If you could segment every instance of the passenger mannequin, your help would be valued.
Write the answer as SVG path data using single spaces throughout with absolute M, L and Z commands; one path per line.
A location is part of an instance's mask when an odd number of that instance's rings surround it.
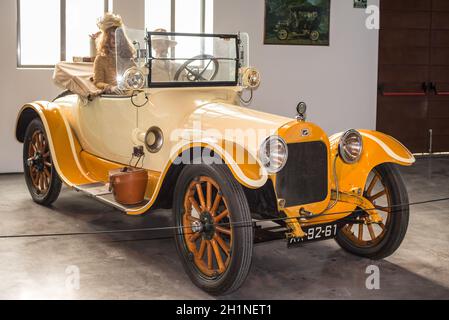
M 179 67 L 179 65 L 170 60 L 153 60 L 152 67 L 152 82 L 172 82 Z M 151 41 L 152 43 L 152 48 L 154 51 L 154 58 L 168 58 L 169 54 L 169 49 L 173 48 L 177 45 L 176 41 L 169 39 L 169 37 L 164 35 L 157 35 L 152 37 Z M 160 28 L 153 31 L 157 32 L 168 32 L 164 29 Z M 182 73 L 180 79 L 182 82 Z
M 115 94 L 124 94 L 117 85 L 116 37 L 116 32 L 123 32 L 123 29 L 116 30 L 119 28 L 123 28 L 123 22 L 121 16 L 110 13 L 106 13 L 97 23 L 97 27 L 102 31 L 97 43 L 97 55 L 94 64 L 94 74 L 93 81 L 96 87 L 102 90 L 106 93 Z M 134 52 L 134 49 L 129 43 L 121 45 L 126 47 L 124 48 L 120 48 L 119 53 L 121 57 L 125 56 L 129 57 L 131 63 Z

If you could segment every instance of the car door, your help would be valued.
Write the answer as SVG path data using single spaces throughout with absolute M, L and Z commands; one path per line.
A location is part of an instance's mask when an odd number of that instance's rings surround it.
M 95 99 L 86 105 L 80 106 L 79 110 L 80 138 L 84 150 L 94 155 L 104 159 L 124 164 L 129 163 L 133 151 L 132 132 L 136 128 L 137 114 L 137 109 L 132 105 L 130 97 L 108 95 L 104 95 Z

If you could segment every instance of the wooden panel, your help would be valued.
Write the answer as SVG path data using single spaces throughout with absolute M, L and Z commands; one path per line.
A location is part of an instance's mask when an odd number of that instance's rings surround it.
M 448 152 L 449 148 L 449 136 L 445 135 L 434 135 L 433 138 L 432 148 L 432 152 Z
M 422 83 L 435 83 L 439 93 L 449 93 L 449 0 L 381 0 L 381 28 L 379 36 L 379 85 L 383 85 L 384 92 L 422 92 Z M 395 137 L 407 146 L 413 152 L 429 152 L 430 136 L 429 130 L 433 129 L 433 137 L 432 150 L 436 152 L 449 152 L 449 95 L 436 95 L 433 90 L 428 89 L 425 96 L 385 96 L 379 93 L 378 98 L 377 129 Z
M 449 47 L 435 47 L 433 48 L 432 49 L 431 60 L 431 64 L 435 66 L 435 65 L 442 66 L 449 66 Z
M 400 48 L 380 48 L 379 53 L 379 58 L 383 65 L 388 64 L 426 65 L 428 64 L 429 60 L 429 48 L 418 48 L 402 47 Z
M 433 30 L 432 33 L 432 38 L 431 45 L 434 47 L 449 47 L 449 32 L 447 31 L 437 30 Z
M 429 118 L 446 118 L 447 123 L 445 124 L 449 127 L 448 122 L 449 124 L 449 107 L 448 98 L 442 97 L 438 97 L 436 98 L 432 98 L 432 99 L 429 103 Z
M 423 136 L 427 135 L 427 129 L 418 129 L 423 127 L 422 119 L 427 117 L 427 101 L 426 97 L 385 97 L 379 96 L 378 98 L 380 107 L 382 111 L 386 111 L 385 116 L 389 118 L 397 116 L 397 119 L 401 119 L 401 121 L 389 122 L 382 125 L 382 128 L 388 128 L 391 132 L 395 132 L 402 135 L 413 137 Z M 407 132 L 403 132 L 403 128 L 408 128 Z
M 449 119 L 447 118 L 431 118 L 430 120 L 429 118 L 430 128 L 432 128 L 433 132 L 434 135 L 443 136 L 448 136 L 449 138 L 449 128 L 448 123 Z
M 447 0 L 433 0 L 432 3 L 432 9 L 435 11 L 449 11 L 449 1 Z
M 428 135 L 427 122 L 422 120 L 427 118 L 426 98 L 406 97 L 385 97 L 379 96 L 378 103 L 377 130 L 384 132 L 393 136 L 414 152 L 428 152 Z
M 449 83 L 449 67 L 437 66 L 432 66 L 430 72 L 430 78 L 432 82 L 441 83 Z
M 432 0 L 382 0 L 381 3 L 380 7 L 382 11 L 388 10 L 405 11 L 426 11 L 431 10 L 431 8 Z
M 432 82 L 436 84 L 436 88 L 440 94 L 445 93 L 449 93 L 449 0 L 433 0 L 432 28 L 431 43 L 431 59 L 430 78 Z M 445 152 L 449 151 L 449 95 L 437 95 L 433 91 L 428 98 L 428 115 L 429 129 L 433 131 L 432 144 L 432 152 Z
M 407 29 L 384 29 L 380 30 L 379 37 L 380 46 L 383 48 L 392 47 L 429 47 L 429 30 L 425 30 L 415 29 L 411 30 Z M 445 39 L 441 39 L 436 36 L 435 41 L 439 41 L 439 43 L 445 43 Z M 449 44 L 449 38 L 448 41 Z
M 449 30 L 449 12 L 434 12 L 432 16 L 432 29 L 438 29 Z
M 421 83 L 428 79 L 428 66 L 398 65 L 379 65 L 379 83 L 386 83 L 403 82 L 405 81 L 415 83 Z
M 388 12 L 382 12 L 380 16 L 380 23 L 381 29 L 399 29 L 403 28 L 416 29 L 428 29 L 431 24 L 431 18 L 429 12 L 410 12 L 396 11 Z

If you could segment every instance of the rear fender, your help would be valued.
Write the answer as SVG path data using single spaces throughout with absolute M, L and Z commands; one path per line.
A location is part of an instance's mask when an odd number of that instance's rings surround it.
M 54 166 L 62 181 L 69 186 L 80 185 L 94 182 L 83 169 L 77 157 L 81 151 L 80 145 L 69 124 L 63 115 L 57 104 L 43 101 L 30 103 L 23 106 L 19 113 L 16 124 L 16 139 L 22 143 L 25 141 L 25 133 L 28 126 L 35 118 L 40 118 L 45 129 Z

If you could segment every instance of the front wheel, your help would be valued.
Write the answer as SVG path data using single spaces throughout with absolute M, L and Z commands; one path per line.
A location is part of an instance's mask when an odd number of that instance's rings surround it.
M 49 141 L 45 129 L 41 120 L 37 118 L 30 123 L 26 131 L 25 136 L 23 154 L 23 159 L 24 173 L 27 186 L 32 197 L 35 202 L 42 205 L 47 206 L 51 205 L 58 197 L 61 191 L 62 183 L 54 166 L 53 160 L 50 149 Z
M 226 165 L 201 165 L 188 165 L 181 173 L 175 189 L 173 212 L 176 229 L 175 237 L 177 249 L 187 273 L 195 285 L 207 292 L 214 295 L 228 294 L 240 287 L 245 280 L 249 271 L 251 263 L 253 246 L 253 235 L 250 212 L 246 197 L 241 186 L 233 177 Z
M 289 34 L 288 30 L 284 29 L 280 29 L 277 33 L 277 37 L 278 39 L 283 41 L 288 39 L 289 35 Z
M 370 223 L 366 212 L 353 214 L 350 218 L 354 220 L 354 223 L 350 223 L 343 227 L 337 235 L 336 240 L 341 247 L 352 254 L 372 259 L 382 259 L 389 256 L 395 252 L 403 241 L 407 230 L 409 218 L 409 213 L 408 196 L 406 188 L 401 176 L 396 166 L 392 164 L 381 164 L 372 170 L 368 177 L 364 193 L 364 197 L 371 201 L 375 206 L 383 221 L 377 224 Z

